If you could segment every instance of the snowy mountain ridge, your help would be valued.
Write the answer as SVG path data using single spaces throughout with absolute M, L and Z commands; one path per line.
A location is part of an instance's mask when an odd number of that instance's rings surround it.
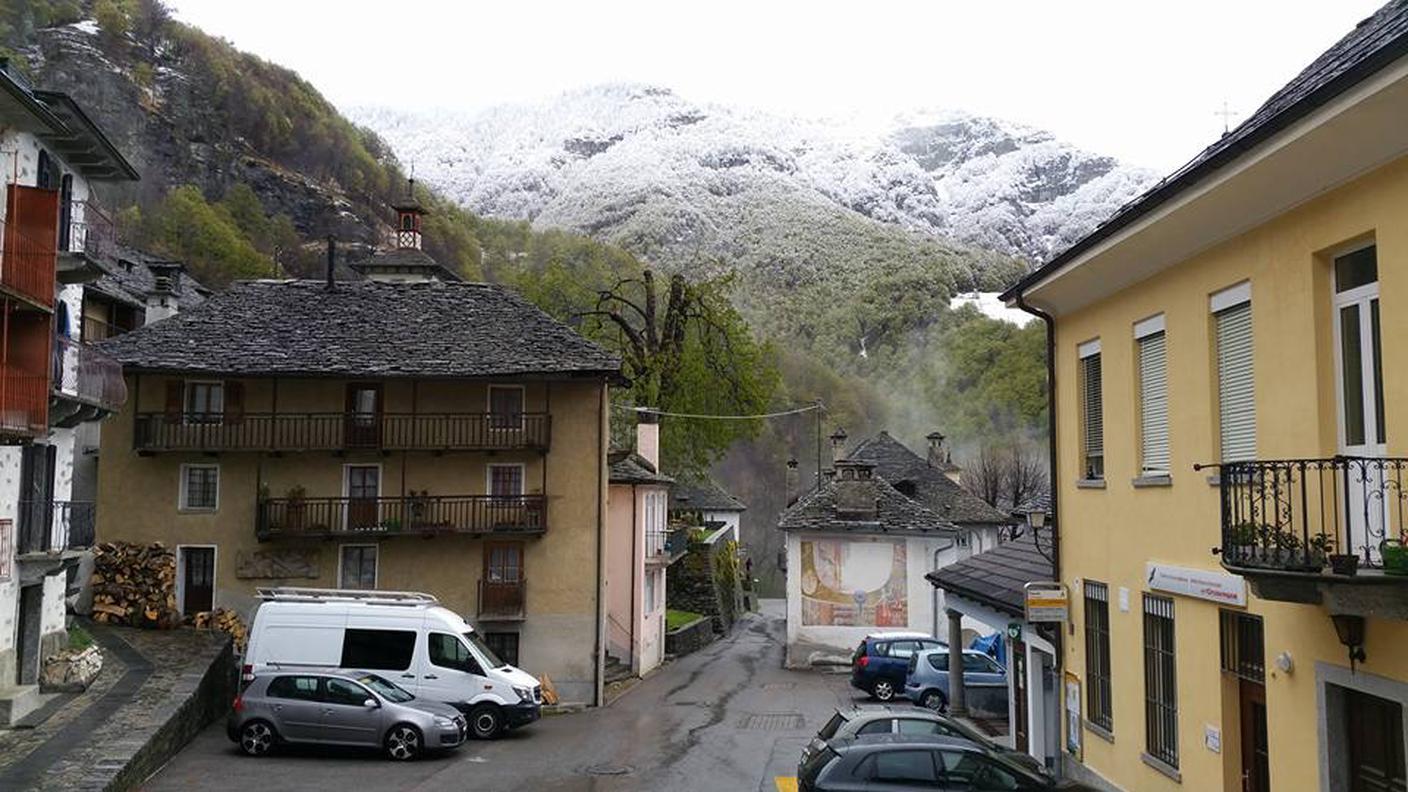
M 826 226 L 838 234 L 876 233 L 860 227 L 871 221 L 956 243 L 1041 261 L 1060 251 L 1152 183 L 1154 174 L 1063 143 L 1047 132 L 1004 121 L 945 110 L 913 112 L 882 126 L 844 120 L 791 117 L 690 101 L 663 87 L 613 83 L 569 92 L 548 101 L 496 107 L 477 114 L 404 113 L 383 108 L 352 108 L 348 114 L 386 139 L 402 162 L 414 164 L 416 174 L 479 214 L 530 220 L 539 227 L 561 227 L 602 237 L 650 257 L 681 261 L 737 257 L 765 237 L 778 248 L 769 255 L 793 256 L 781 236 L 806 235 L 807 228 L 780 229 L 779 222 Z M 806 265 L 782 264 L 792 277 L 807 277 Z

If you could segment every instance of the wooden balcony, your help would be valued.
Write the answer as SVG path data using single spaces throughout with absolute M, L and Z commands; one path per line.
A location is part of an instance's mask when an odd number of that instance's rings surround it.
M 133 446 L 140 452 L 181 451 L 247 451 L 280 452 L 367 450 L 476 451 L 529 449 L 547 452 L 550 444 L 550 416 L 545 413 L 526 413 L 515 417 L 491 413 L 388 413 L 373 415 L 342 412 L 310 413 L 247 413 L 201 414 L 150 412 L 137 414 Z
M 525 617 L 526 581 L 522 579 L 515 581 L 490 581 L 482 579 L 479 581 L 476 613 L 478 619 L 484 621 L 522 621 Z
M 59 211 L 58 192 L 10 184 L 7 195 L 7 213 L 0 239 L 0 288 L 43 309 L 52 309 L 55 298 L 55 284 Z
M 402 497 L 353 498 L 344 497 L 264 498 L 258 501 L 256 531 L 260 540 L 306 537 L 323 538 L 371 539 L 404 535 L 466 534 L 488 536 L 538 535 L 546 531 L 546 497 L 541 495 L 505 496 L 479 495 L 413 495 Z
M 22 309 L 18 301 L 0 298 L 0 441 L 23 441 L 42 434 L 48 430 L 50 383 L 50 350 L 52 341 L 51 318 L 48 314 Z
M 1408 619 L 1408 525 L 1406 521 L 1408 458 L 1338 457 L 1224 463 L 1218 466 L 1222 546 L 1215 549 L 1227 570 L 1245 578 L 1259 597 L 1279 601 L 1326 605 L 1331 613 Z

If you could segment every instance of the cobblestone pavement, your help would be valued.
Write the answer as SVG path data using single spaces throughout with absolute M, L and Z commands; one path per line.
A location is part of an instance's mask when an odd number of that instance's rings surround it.
M 71 790 L 104 788 L 175 714 L 191 695 L 227 640 L 222 635 L 196 630 L 149 631 L 84 624 L 104 651 L 103 671 L 86 692 L 71 698 L 37 728 L 0 731 L 0 790 Z
M 146 790 L 247 790 L 276 787 L 280 790 L 485 790 L 593 790 L 726 790 L 730 792 L 777 789 L 777 779 L 793 776 L 802 746 L 838 706 L 849 706 L 860 694 L 849 687 L 848 676 L 782 669 L 783 623 L 779 617 L 755 615 L 745 618 L 733 635 L 669 665 L 639 683 L 609 707 L 547 718 L 494 742 L 470 742 L 457 751 L 406 764 L 391 762 L 375 752 L 305 748 L 285 750 L 260 760 L 242 756 L 219 724 L 210 726 L 142 788 Z

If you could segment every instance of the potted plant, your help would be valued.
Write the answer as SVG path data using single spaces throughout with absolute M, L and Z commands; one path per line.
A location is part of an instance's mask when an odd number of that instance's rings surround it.
M 1328 534 L 1323 531 L 1311 536 L 1307 545 L 1307 564 L 1321 570 L 1326 564 L 1330 551 L 1334 549 L 1334 542 Z
M 1257 526 L 1250 522 L 1244 522 L 1232 526 L 1228 529 L 1225 541 L 1224 558 L 1230 558 L 1234 563 L 1243 562 L 1249 562 L 1254 558 L 1256 547 L 1261 537 Z
M 286 500 L 286 518 L 285 522 L 288 530 L 299 530 L 303 528 L 306 520 L 307 505 L 306 500 L 306 489 L 300 485 L 295 485 L 287 490 L 285 494 Z

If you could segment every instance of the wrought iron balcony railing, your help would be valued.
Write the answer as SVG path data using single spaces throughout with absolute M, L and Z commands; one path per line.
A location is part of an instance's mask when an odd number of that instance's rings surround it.
M 137 414 L 134 444 L 137 451 L 335 451 L 355 449 L 461 451 L 527 449 L 547 451 L 550 443 L 550 415 L 542 412 L 509 416 L 493 413 L 385 413 L 377 415 L 342 412 L 311 413 L 255 412 L 212 414 L 151 412 Z
M 66 501 L 22 500 L 19 504 L 19 554 L 56 552 L 65 549 L 84 549 L 92 546 L 95 538 L 96 510 L 94 502 Z
M 67 205 L 67 212 L 61 215 L 58 249 L 60 253 L 81 254 L 91 259 L 105 262 L 116 261 L 117 228 L 110 216 L 93 201 L 73 201 Z
M 126 400 L 126 388 L 120 364 L 96 349 L 63 336 L 56 336 L 52 350 L 52 389 L 57 393 L 112 411 L 119 409 Z
M 478 584 L 477 615 L 478 619 L 505 621 L 522 619 L 525 615 L 526 581 L 522 579 L 514 581 L 495 581 L 481 579 Z
M 401 497 L 356 498 L 349 497 L 263 498 L 258 503 L 256 534 L 262 539 L 294 537 L 325 537 L 374 538 L 378 536 L 452 534 L 540 534 L 546 530 L 546 498 L 541 495 L 505 496 L 481 495 L 412 495 Z
M 1353 567 L 1408 575 L 1404 513 L 1408 495 L 1404 489 L 1408 459 L 1340 456 L 1320 459 L 1246 461 L 1221 464 L 1219 476 L 1223 565 L 1234 570 L 1260 569 L 1321 574 L 1328 565 L 1337 570 Z
M 687 552 L 690 533 L 692 529 L 687 526 L 680 526 L 661 531 L 647 531 L 645 535 L 645 557 L 648 562 L 658 562 L 670 563 L 681 557 Z

